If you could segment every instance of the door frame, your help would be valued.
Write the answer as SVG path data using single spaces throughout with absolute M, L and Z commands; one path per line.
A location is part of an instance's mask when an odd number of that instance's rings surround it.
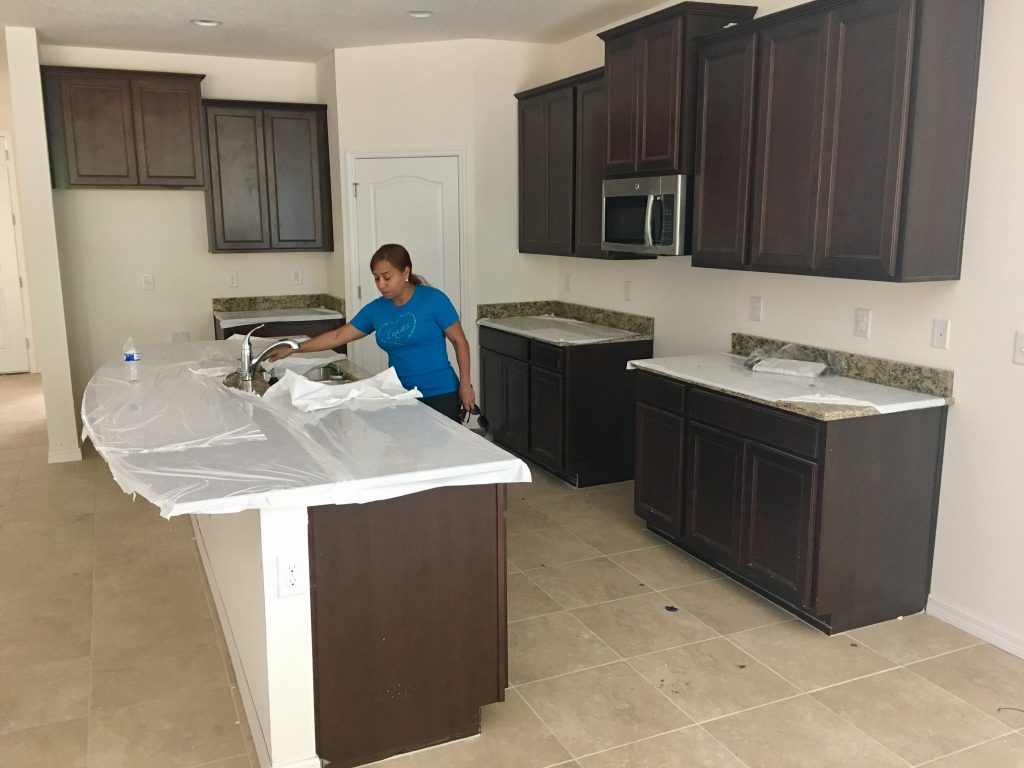
M 458 163 L 460 225 L 459 230 L 460 257 L 459 262 L 460 317 L 468 337 L 475 338 L 475 315 L 466 329 L 466 318 L 467 308 L 470 304 L 468 242 L 468 221 L 465 148 L 460 146 L 449 147 L 413 148 L 389 150 L 351 150 L 346 152 L 345 209 L 347 221 L 345 271 L 345 295 L 346 323 L 355 315 L 355 307 L 362 301 L 356 297 L 356 289 L 359 284 L 359 270 L 367 267 L 360 262 L 356 226 L 357 214 L 352 185 L 357 160 L 366 159 L 454 157 Z
M 28 293 L 28 278 L 26 266 L 24 245 L 22 239 L 22 217 L 19 204 L 17 178 L 13 148 L 13 135 L 11 131 L 0 129 L 0 137 L 3 141 L 6 154 L 12 211 L 15 217 L 13 222 L 15 253 L 21 284 L 20 290 L 26 337 L 29 343 L 28 354 L 29 373 L 39 373 L 36 359 L 36 347 L 33 330 L 31 309 Z

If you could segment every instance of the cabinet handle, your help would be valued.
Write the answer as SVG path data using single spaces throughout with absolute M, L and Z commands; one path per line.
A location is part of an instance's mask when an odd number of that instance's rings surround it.
M 648 195 L 645 213 L 644 230 L 644 242 L 646 246 L 652 246 L 652 212 L 654 199 L 654 195 Z

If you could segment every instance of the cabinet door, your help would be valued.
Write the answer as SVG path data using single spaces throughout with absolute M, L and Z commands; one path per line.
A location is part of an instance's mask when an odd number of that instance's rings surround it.
M 267 190 L 269 205 L 270 248 L 280 250 L 322 250 L 330 247 L 329 205 L 324 206 L 324 197 L 329 194 L 329 187 L 320 171 L 326 166 L 325 115 L 323 110 L 286 110 L 264 109 L 263 122 L 266 150 Z
M 555 472 L 561 472 L 564 465 L 564 376 L 535 366 L 530 366 L 530 427 L 529 432 L 530 456 L 543 466 Z
M 821 179 L 822 121 L 828 39 L 828 14 L 820 13 L 766 28 L 759 32 L 758 73 L 758 121 L 754 160 L 753 210 L 751 228 L 751 263 L 756 268 L 809 271 L 814 263 L 819 183 Z
M 126 76 L 110 76 L 92 73 L 58 73 L 56 77 L 59 84 L 61 119 L 64 133 L 67 163 L 67 180 L 70 185 L 109 185 L 118 186 L 138 184 L 134 126 L 131 104 L 131 90 L 129 80 Z
M 262 112 L 259 108 L 211 106 L 206 107 L 207 128 L 209 141 L 211 179 L 208 197 L 211 235 L 214 250 L 245 251 L 269 249 L 271 243 L 268 216 L 268 199 Z
M 909 87 L 914 26 L 914 3 L 909 0 L 867 0 L 838 7 L 831 13 L 829 72 L 824 129 L 825 142 L 817 237 L 820 244 L 815 270 L 848 277 L 890 278 L 896 274 L 900 202 L 908 120 Z
M 530 382 L 529 367 L 527 363 L 503 357 L 503 388 L 504 418 L 504 445 L 521 454 L 526 454 L 529 448 L 530 408 Z
M 571 255 L 573 230 L 574 118 L 575 97 L 573 87 L 522 99 L 519 104 L 519 154 L 520 252 Z
M 637 171 L 658 171 L 669 173 L 679 170 L 682 57 L 682 33 L 683 17 L 676 17 L 645 27 L 638 31 L 638 123 L 639 143 L 636 165 Z
M 188 186 L 204 186 L 204 176 L 201 131 L 201 105 L 199 81 L 194 79 L 159 77 L 132 77 L 131 85 L 139 185 Z
M 605 146 L 607 134 L 607 101 L 603 77 L 576 86 L 576 134 L 575 213 L 575 233 L 573 251 L 576 256 L 601 257 L 602 226 L 602 184 L 605 167 Z
M 790 603 L 810 609 L 815 542 L 814 527 L 817 487 L 817 464 L 752 442 L 749 446 L 749 459 L 746 486 L 749 497 L 744 522 L 741 571 L 749 578 Z
M 611 175 L 635 172 L 637 161 L 638 50 L 638 36 L 635 32 L 605 41 L 605 74 L 608 112 L 606 152 L 606 173 Z
M 677 539 L 681 535 L 683 517 L 685 466 L 684 422 L 682 418 L 638 401 L 636 411 L 635 511 L 649 526 Z
M 750 180 L 754 98 L 754 76 L 756 36 L 750 35 L 728 40 L 701 50 L 699 54 L 699 82 L 695 188 L 693 265 L 707 267 L 742 267 L 746 262 L 750 196 Z
M 735 568 L 740 561 L 740 551 L 744 442 L 739 438 L 693 421 L 688 423 L 688 491 L 687 522 L 684 538 L 693 548 L 722 565 Z

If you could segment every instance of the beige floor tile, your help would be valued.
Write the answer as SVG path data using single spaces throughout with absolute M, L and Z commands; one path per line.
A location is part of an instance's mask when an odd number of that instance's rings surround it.
M 792 619 L 791 615 L 730 579 L 721 579 L 665 591 L 665 595 L 721 634 L 729 634 Z
M 508 652 L 509 680 L 511 684 L 517 685 L 605 664 L 619 659 L 618 655 L 567 611 L 511 623 L 508 628 Z
M 692 721 L 624 662 L 524 685 L 518 690 L 562 744 L 576 757 L 598 752 L 689 725 Z
M 86 768 L 87 718 L 79 718 L 52 724 L 36 727 L 0 735 L 0 763 L 6 768 Z
M 658 546 L 612 555 L 612 560 L 654 589 L 659 590 L 674 588 L 711 580 L 725 578 L 723 574 L 673 546 L 663 544 Z
M 9 502 L 12 512 L 12 521 L 42 521 L 51 526 L 67 518 L 95 512 L 95 500 L 92 494 L 82 494 L 75 491 L 60 493 L 44 496 L 14 499 Z
M 69 477 L 56 482 L 50 479 L 19 479 L 12 496 L 12 501 L 44 497 L 72 495 L 85 497 L 93 495 L 96 485 L 96 477 L 91 474 L 83 474 Z
M 894 667 L 893 662 L 869 649 L 847 635 L 829 636 L 799 620 L 795 620 L 731 635 L 732 641 L 801 690 L 808 691 L 839 683 Z
M 78 609 L 92 606 L 93 592 L 92 573 L 91 569 L 67 573 L 40 573 L 32 579 L 19 583 L 0 582 L 0 616 L 18 615 L 25 620 L 34 620 L 40 617 L 72 612 Z
M 530 504 L 558 524 L 591 520 L 604 515 L 618 515 L 626 518 L 630 513 L 625 512 L 621 504 L 615 499 L 599 493 L 578 492 L 568 495 L 532 500 Z
M 195 768 L 260 768 L 257 764 L 252 763 L 248 755 L 242 755 L 234 757 L 215 761 L 198 766 Z
M 634 511 L 635 485 L 633 480 L 623 481 L 623 482 L 599 485 L 588 488 L 589 493 L 603 495 L 614 500 L 630 511 Z
M 512 622 L 556 612 L 562 609 L 557 603 L 526 576 L 521 573 L 511 573 L 507 581 L 507 605 L 508 621 Z
M 812 699 L 803 696 L 774 703 L 704 724 L 706 730 L 751 768 L 906 768 L 907 763 L 886 749 L 877 742 Z
M 564 527 L 604 554 L 608 555 L 651 547 L 660 544 L 662 539 L 647 531 L 642 521 L 634 516 L 629 516 L 614 514 L 600 514 L 586 520 L 580 519 L 570 520 L 563 523 Z
M 187 768 L 246 754 L 238 726 L 225 727 L 225 723 L 234 723 L 236 718 L 229 690 L 225 687 L 206 691 L 201 697 L 189 692 L 120 709 L 93 711 L 89 725 L 88 768 Z
M 907 669 L 898 669 L 813 693 L 814 698 L 903 758 L 914 764 L 933 759 L 1009 732 L 1008 727 Z
M 507 533 L 511 535 L 541 528 L 549 528 L 555 526 L 554 522 L 539 510 L 532 506 L 529 502 L 524 501 L 508 509 L 506 522 L 507 526 Z
M 999 738 L 926 764 L 928 768 L 1021 768 L 1024 764 L 1024 735 L 1018 733 Z
M 92 602 L 70 605 L 66 611 L 47 615 L 34 615 L 17 612 L 5 614 L 0 626 L 0 669 L 29 665 L 40 660 L 53 661 L 71 660 L 89 656 L 92 619 Z
M 543 768 L 561 763 L 571 757 L 550 732 L 513 689 L 506 692 L 506 701 L 482 707 L 481 736 L 415 753 L 404 764 L 417 768 Z
M 211 638 L 211 642 L 194 644 L 166 643 L 145 647 L 95 653 L 93 659 L 91 710 L 114 709 L 135 705 L 153 699 L 160 699 L 178 693 L 191 692 L 198 696 L 211 687 L 228 686 L 223 659 L 216 643 Z
M 574 610 L 573 614 L 618 653 L 624 657 L 632 657 L 718 636 L 712 629 L 684 610 L 668 611 L 667 606 L 676 607 L 659 594 L 645 594 L 640 596 L 617 600 Z
M 687 768 L 747 768 L 743 763 L 699 726 L 693 726 L 641 741 L 592 756 L 582 758 L 578 761 L 582 768 L 669 768 L 683 765 Z
M 563 607 L 567 609 L 578 608 L 620 598 L 650 592 L 649 588 L 606 558 L 605 557 L 525 571 L 527 575 Z
M 529 463 L 532 479 L 531 483 L 519 483 L 509 487 L 509 496 L 521 500 L 547 499 L 558 496 L 580 493 L 578 489 Z
M 904 665 L 980 643 L 979 639 L 930 615 L 922 613 L 847 632 L 851 637 L 899 664 Z
M 601 556 L 600 552 L 563 527 L 555 527 L 528 531 L 507 536 L 508 559 L 517 567 L 522 570 L 576 561 Z
M 720 717 L 773 701 L 798 694 L 798 690 L 725 639 L 718 638 L 632 659 L 630 665 L 698 722 Z
M 90 661 L 87 656 L 76 659 L 38 663 L 31 665 L 0 669 L 0 733 L 23 729 L 85 717 L 88 710 Z
M 1024 728 L 1024 686 L 1024 661 L 989 644 L 983 644 L 911 665 L 909 669 L 1014 728 Z

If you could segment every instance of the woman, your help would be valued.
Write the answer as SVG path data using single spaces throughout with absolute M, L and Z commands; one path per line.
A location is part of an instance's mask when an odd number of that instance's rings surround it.
M 408 390 L 416 386 L 423 395 L 422 402 L 457 421 L 461 420 L 462 412 L 471 412 L 476 399 L 470 380 L 470 358 L 469 345 L 454 307 L 444 293 L 426 284 L 423 279 L 412 273 L 410 256 L 402 245 L 387 244 L 380 247 L 371 259 L 370 268 L 381 296 L 364 306 L 348 324 L 300 343 L 298 352 L 323 351 L 349 343 L 375 332 L 377 344 L 385 351 L 401 382 Z M 453 343 L 459 370 L 457 377 L 448 361 L 445 338 Z M 293 350 L 283 349 L 271 355 L 269 359 L 276 360 L 288 356 Z

